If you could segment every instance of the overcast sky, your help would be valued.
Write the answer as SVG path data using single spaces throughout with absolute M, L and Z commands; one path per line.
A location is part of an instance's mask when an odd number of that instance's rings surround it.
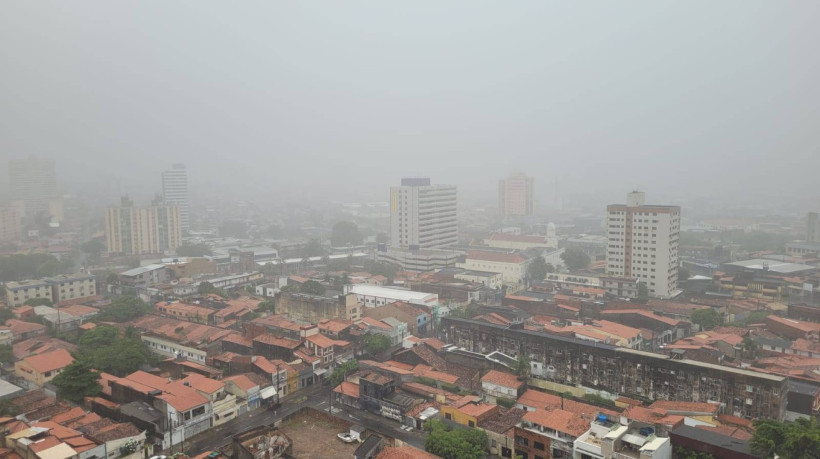
M 542 198 L 552 191 L 557 177 L 562 194 L 590 190 L 619 201 L 636 185 L 652 196 L 710 195 L 731 201 L 761 193 L 820 198 L 820 89 L 820 27 L 820 2 L 810 1 L 545 2 L 344 1 L 236 2 L 4 1 L 0 22 L 0 156 L 4 182 L 7 158 L 35 155 L 57 158 L 60 179 L 68 190 L 82 180 L 116 184 L 123 193 L 159 189 L 159 172 L 176 161 L 188 164 L 194 189 L 248 196 L 328 196 L 333 199 L 387 200 L 387 187 L 406 175 L 430 175 L 434 182 L 459 184 L 462 196 L 494 197 L 498 179 L 517 169 L 537 177 Z

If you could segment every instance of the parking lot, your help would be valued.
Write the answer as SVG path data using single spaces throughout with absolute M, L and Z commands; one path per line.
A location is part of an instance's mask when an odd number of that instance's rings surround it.
M 342 420 L 332 421 L 305 413 L 296 415 L 283 422 L 280 428 L 293 442 L 293 455 L 298 458 L 343 458 L 347 459 L 352 458 L 358 443 L 346 444 L 337 437 L 337 433 L 349 431 L 349 425 Z

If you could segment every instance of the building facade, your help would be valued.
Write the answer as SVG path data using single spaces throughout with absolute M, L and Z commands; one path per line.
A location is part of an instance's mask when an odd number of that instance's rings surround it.
M 429 178 L 403 178 L 401 186 L 391 188 L 390 204 L 391 208 L 391 246 L 398 248 L 441 248 L 458 243 L 457 200 L 457 187 L 453 185 L 431 185 Z
M 533 215 L 534 207 L 534 179 L 523 174 L 519 173 L 513 173 L 506 179 L 499 180 L 499 212 L 502 217 L 513 216 L 528 216 Z
M 13 242 L 20 240 L 22 237 L 22 214 L 18 206 L 10 205 L 0 207 L 0 243 Z
M 806 242 L 820 242 L 820 214 L 817 212 L 809 212 L 807 216 L 807 229 Z
M 607 206 L 607 275 L 637 279 L 645 284 L 650 295 L 662 298 L 668 298 L 677 294 L 678 270 L 679 266 L 678 249 L 680 230 L 680 206 L 645 205 L 645 193 L 636 191 L 627 194 L 627 204 L 615 204 Z
M 170 170 L 162 172 L 162 191 L 164 203 L 170 206 L 175 206 L 179 208 L 179 219 L 182 230 L 188 230 L 190 222 L 189 210 L 190 206 L 189 200 L 188 181 L 187 169 L 184 164 L 174 164 Z
M 135 207 L 132 201 L 124 197 L 120 207 L 111 207 L 107 209 L 105 221 L 108 254 L 122 255 L 157 254 L 174 251 L 181 244 L 182 232 L 179 207 L 166 205 L 156 200 L 148 207 Z

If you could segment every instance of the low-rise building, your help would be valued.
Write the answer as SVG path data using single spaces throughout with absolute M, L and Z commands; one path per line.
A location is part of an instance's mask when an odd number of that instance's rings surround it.
M 531 259 L 515 252 L 508 253 L 473 250 L 466 257 L 464 262 L 456 265 L 467 270 L 493 272 L 501 274 L 504 284 L 511 285 L 517 285 L 522 283 L 526 277 L 529 264 Z
M 454 403 L 441 406 L 441 414 L 443 418 L 454 423 L 470 427 L 476 427 L 481 422 L 494 416 L 498 413 L 499 409 L 498 405 L 481 402 L 479 397 L 476 396 L 466 395 Z
M 401 267 L 403 271 L 423 272 L 427 272 L 448 267 L 455 266 L 460 256 L 460 252 L 451 250 L 433 249 L 416 249 L 389 247 L 376 252 L 377 261 L 392 264 Z
M 75 273 L 77 274 L 63 275 L 40 279 L 6 283 L 7 297 L 10 307 L 22 306 L 27 301 L 33 299 L 42 299 L 47 300 L 54 304 L 84 298 L 95 297 L 97 293 L 95 276 L 85 273 Z
M 11 332 L 13 337 L 13 341 L 17 342 L 37 337 L 45 334 L 47 330 L 46 326 L 38 323 L 28 322 L 15 319 L 8 319 L 5 324 Z
M 358 303 L 357 295 L 350 293 L 333 297 L 287 292 L 277 294 L 275 301 L 275 309 L 278 314 L 286 315 L 292 320 L 301 321 L 307 323 L 317 323 L 322 320 L 339 318 L 347 320 L 358 320 L 362 314 L 362 306 Z
M 406 324 L 409 332 L 414 335 L 423 335 L 427 333 L 431 317 L 429 313 L 420 308 L 404 302 L 393 302 L 378 307 L 368 308 L 365 309 L 365 316 L 380 320 L 392 317 Z
M 167 282 L 170 280 L 170 273 L 166 266 L 162 264 L 149 264 L 151 265 L 142 266 L 119 273 L 119 280 L 124 285 L 137 288 L 144 288 L 150 286 Z
M 495 370 L 491 370 L 481 377 L 482 391 L 486 399 L 491 403 L 497 403 L 498 398 L 509 400 L 517 400 L 523 391 L 525 383 L 512 373 L 506 373 Z
M 345 292 L 356 294 L 359 304 L 367 308 L 376 308 L 388 304 L 400 301 L 407 303 L 431 307 L 438 305 L 438 295 L 395 288 L 359 284 L 345 287 Z
M 490 289 L 500 289 L 503 284 L 503 275 L 500 273 L 485 271 L 469 270 L 465 270 L 462 272 L 454 274 L 455 279 L 463 280 L 476 283 L 481 284 Z
M 41 387 L 53 379 L 75 360 L 70 353 L 64 349 L 59 349 L 52 351 L 26 357 L 16 362 L 14 366 L 16 375 L 36 385 Z
M 600 459 L 619 459 L 624 458 L 647 459 L 672 459 L 672 445 L 669 438 L 657 436 L 652 428 L 644 424 L 634 422 L 624 425 L 610 419 L 605 415 L 598 415 L 590 424 L 590 428 L 574 441 L 574 452 L 573 459 L 591 458 Z

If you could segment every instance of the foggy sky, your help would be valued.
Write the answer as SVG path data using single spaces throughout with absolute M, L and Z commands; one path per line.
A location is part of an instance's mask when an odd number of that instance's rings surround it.
M 63 189 L 92 189 L 104 183 L 120 192 L 159 192 L 159 172 L 177 161 L 188 164 L 193 191 L 277 198 L 320 197 L 387 201 L 387 187 L 406 175 L 427 175 L 436 183 L 457 183 L 462 198 L 494 198 L 498 179 L 517 169 L 537 177 L 540 200 L 550 198 L 557 178 L 561 193 L 595 192 L 614 202 L 635 186 L 647 191 L 650 203 L 692 194 L 730 201 L 763 194 L 820 199 L 820 128 L 819 3 L 814 1 L 490 2 L 358 2 L 345 0 L 322 2 L 109 2 L 4 2 L 0 19 L 0 172 L 5 182 L 7 158 L 37 155 L 56 158 Z

